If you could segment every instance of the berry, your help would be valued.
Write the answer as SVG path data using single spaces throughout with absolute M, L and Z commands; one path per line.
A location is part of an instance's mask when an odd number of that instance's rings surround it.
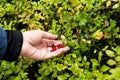
M 50 52 L 56 51 L 57 50 L 56 45 L 55 47 L 53 44 L 52 49 Z
M 79 33 L 80 28 L 79 30 L 79 28 L 75 28 L 75 34 L 78 35 Z
M 58 49 L 63 48 L 65 47 L 61 44 L 56 45 L 58 46 L 52 45 L 52 50 L 50 52 L 56 51 Z
M 58 44 L 57 47 L 58 49 L 63 48 L 65 47 L 61 44 Z

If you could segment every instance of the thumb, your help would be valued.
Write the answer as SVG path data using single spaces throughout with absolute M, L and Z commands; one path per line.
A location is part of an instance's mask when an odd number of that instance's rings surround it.
M 45 39 L 56 39 L 57 37 L 57 35 L 52 34 L 48 32 L 43 31 L 42 33 L 42 37 Z

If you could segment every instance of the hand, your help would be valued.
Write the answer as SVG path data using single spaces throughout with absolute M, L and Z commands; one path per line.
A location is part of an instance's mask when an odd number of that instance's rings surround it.
M 66 46 L 66 47 L 58 49 L 55 51 L 51 52 L 52 48 L 51 46 L 53 45 L 62 44 L 62 41 L 54 40 L 58 37 L 57 36 L 47 32 L 39 30 L 32 30 L 34 31 L 29 31 L 23 32 L 23 43 L 21 51 L 21 55 L 28 58 L 37 60 L 41 60 L 48 59 L 54 57 L 59 56 L 65 52 L 69 50 L 69 47 Z

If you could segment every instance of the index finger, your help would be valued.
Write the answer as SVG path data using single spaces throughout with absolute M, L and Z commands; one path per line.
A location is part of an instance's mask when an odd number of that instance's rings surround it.
M 42 33 L 42 37 L 45 39 L 56 39 L 58 36 L 48 32 L 44 31 Z

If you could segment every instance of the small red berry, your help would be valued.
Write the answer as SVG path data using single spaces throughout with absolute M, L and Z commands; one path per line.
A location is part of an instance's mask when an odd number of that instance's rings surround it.
M 75 28 L 75 34 L 78 35 L 80 29 L 79 28 Z
M 63 48 L 65 47 L 61 44 L 56 45 L 58 46 L 52 45 L 52 50 L 50 52 L 56 51 L 58 49 Z
M 52 49 L 50 52 L 56 51 L 56 49 L 57 51 L 56 46 L 55 47 L 53 44 Z
M 58 44 L 57 47 L 58 49 L 63 48 L 65 47 L 61 44 Z

